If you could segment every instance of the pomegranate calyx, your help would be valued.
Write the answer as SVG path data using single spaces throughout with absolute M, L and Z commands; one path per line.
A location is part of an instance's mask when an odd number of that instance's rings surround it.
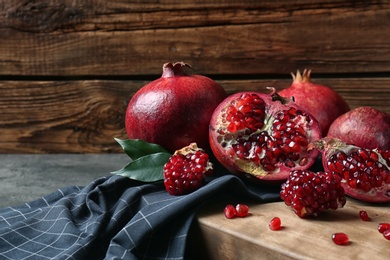
M 163 65 L 163 69 L 162 78 L 167 78 L 177 76 L 182 76 L 186 75 L 183 69 L 185 67 L 191 68 L 191 65 L 184 62 L 177 62 L 173 63 L 169 62 Z
M 293 84 L 299 84 L 303 82 L 311 82 L 310 73 L 311 75 L 311 70 L 309 69 L 304 69 L 302 75 L 298 69 L 296 74 L 292 73 L 291 74 L 291 75 L 293 79 Z
M 284 105 L 288 104 L 292 102 L 296 102 L 294 101 L 294 97 L 283 97 L 281 96 L 277 93 L 276 92 L 275 88 L 271 87 L 265 87 L 272 92 L 270 92 L 270 93 L 272 101 L 274 102 L 278 101 L 282 104 Z

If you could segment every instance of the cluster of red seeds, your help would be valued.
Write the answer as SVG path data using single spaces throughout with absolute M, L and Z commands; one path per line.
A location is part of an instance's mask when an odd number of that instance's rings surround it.
M 378 154 L 373 151 L 364 149 L 360 149 L 348 155 L 343 152 L 338 152 L 331 156 L 327 164 L 329 170 L 337 174 L 341 177 L 345 179 L 347 184 L 352 188 L 361 190 L 367 192 L 376 187 L 381 187 L 384 181 L 386 183 L 390 183 L 390 171 L 380 162 Z
M 223 115 L 225 115 L 222 121 L 227 124 L 226 131 L 233 133 L 242 130 L 243 137 L 236 137 L 236 141 L 232 146 L 234 152 L 238 158 L 245 160 L 250 160 L 257 164 L 262 166 L 266 171 L 272 171 L 276 169 L 275 163 L 283 163 L 288 167 L 293 167 L 297 164 L 304 165 L 308 162 L 306 158 L 300 158 L 300 153 L 308 146 L 306 132 L 301 122 L 309 122 L 310 118 L 302 111 L 292 107 L 286 110 L 281 111 L 275 116 L 270 133 L 263 131 L 265 116 L 265 103 L 258 95 L 245 93 L 238 99 L 234 100 Z M 224 130 L 220 130 L 220 134 L 225 135 Z M 305 120 L 296 120 L 303 117 Z
M 226 111 L 224 120 L 229 123 L 227 129 L 230 133 L 234 133 L 240 130 L 249 129 L 252 133 L 264 127 L 265 111 L 265 104 L 264 100 L 257 95 L 253 93 L 244 93 L 240 98 L 233 101 Z
M 344 190 L 341 185 L 341 180 L 337 176 L 327 172 L 316 172 L 316 173 L 309 171 L 296 170 L 291 172 L 286 182 L 282 184 L 282 188 L 280 194 L 286 205 L 291 207 L 299 217 L 303 218 L 307 216 L 317 216 L 322 212 L 329 209 L 336 209 L 345 205 L 346 201 Z
M 163 172 L 164 176 L 164 184 L 168 192 L 172 195 L 180 195 L 187 194 L 197 189 L 202 186 L 204 177 L 212 174 L 212 168 L 209 167 L 209 157 L 207 153 L 202 150 L 199 150 L 186 154 L 176 153 L 170 157 L 168 161 L 164 166 Z

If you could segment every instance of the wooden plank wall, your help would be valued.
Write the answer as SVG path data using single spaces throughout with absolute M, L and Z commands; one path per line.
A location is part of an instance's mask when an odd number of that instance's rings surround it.
M 303 0 L 241 1 L 137 0 L 83 0 L 0 0 L 0 153 L 95 153 L 122 152 L 113 137 L 126 138 L 124 127 L 124 112 L 129 99 L 143 84 L 160 77 L 162 64 L 166 62 L 185 61 L 193 66 L 193 73 L 206 75 L 216 80 L 230 93 L 242 90 L 256 90 L 263 91 L 265 86 L 273 86 L 279 89 L 287 87 L 291 82 L 290 72 L 311 68 L 313 81 L 330 86 L 338 91 L 352 107 L 369 105 L 390 113 L 390 1 L 346 1 L 340 0 L 312 1 Z

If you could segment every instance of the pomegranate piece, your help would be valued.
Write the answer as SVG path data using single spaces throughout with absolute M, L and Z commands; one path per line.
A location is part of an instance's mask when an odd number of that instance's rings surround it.
M 281 223 L 281 219 L 278 217 L 274 217 L 269 223 L 269 228 L 274 231 L 279 230 L 282 228 Z
M 298 170 L 294 170 L 290 174 L 286 182 L 282 184 L 280 196 L 288 207 L 289 205 L 299 217 L 304 218 L 310 216 L 316 217 L 322 212 L 329 209 L 335 210 L 340 207 L 344 206 L 346 202 L 346 198 L 339 177 L 329 172 L 315 172 Z
M 388 240 L 390 240 L 390 229 L 388 229 L 384 231 L 383 234 L 384 238 Z
M 292 85 L 285 89 L 279 91 L 279 95 L 286 97 L 293 97 L 296 103 L 305 110 L 313 115 L 318 121 L 321 127 L 322 135 L 325 137 L 331 124 L 337 117 L 349 111 L 350 109 L 347 103 L 335 90 L 327 86 L 313 83 L 310 77 L 311 70 L 304 70 L 302 74 L 298 71 L 297 71 L 296 75 L 292 74 L 293 80 Z
M 390 115 L 372 107 L 364 106 L 354 109 L 338 117 L 331 125 L 327 134 L 327 136 L 337 138 L 347 143 L 368 149 L 373 149 L 377 148 L 383 150 L 390 150 Z
M 349 238 L 347 234 L 343 233 L 336 233 L 332 234 L 332 239 L 335 244 L 340 245 L 345 245 L 349 244 Z
M 236 213 L 237 211 L 236 215 L 239 217 L 244 217 L 248 216 L 249 211 L 249 207 L 247 205 L 243 204 L 237 204 L 236 207 Z
M 229 204 L 224 208 L 224 214 L 227 219 L 231 219 L 236 217 L 237 216 L 237 212 L 235 207 L 233 205 Z
M 173 63 L 164 63 L 162 75 L 160 78 L 148 83 L 137 91 L 130 100 L 127 107 L 125 117 L 125 125 L 127 134 L 130 139 L 139 139 L 160 145 L 172 153 L 177 150 L 194 142 L 199 146 L 209 151 L 208 133 L 210 118 L 214 110 L 223 99 L 227 97 L 225 90 L 218 84 L 210 78 L 200 75 L 187 75 L 182 68 L 187 67 L 191 66 L 183 62 Z
M 319 124 L 311 115 L 307 113 L 290 100 L 282 98 L 271 88 L 271 94 L 252 92 L 242 92 L 234 94 L 225 99 L 214 111 L 210 124 L 210 145 L 215 156 L 223 166 L 233 173 L 244 173 L 264 181 L 281 181 L 286 180 L 289 172 L 294 169 L 308 169 L 315 161 L 318 155 L 318 151 L 308 151 L 307 147 L 310 142 L 321 138 Z
M 383 151 L 375 149 L 371 150 L 348 144 L 339 139 L 327 137 L 313 143 L 310 148 L 314 147 L 322 151 L 322 163 L 325 170 L 333 173 L 343 179 L 342 184 L 346 194 L 354 198 L 362 201 L 379 203 L 384 202 L 390 202 L 390 151 Z
M 363 210 L 361 210 L 360 212 L 359 210 L 359 215 L 361 219 L 361 220 L 365 221 L 369 221 L 370 219 L 367 212 Z
M 378 230 L 381 234 L 382 233 L 386 230 L 390 230 L 390 223 L 379 223 L 378 226 Z
M 163 171 L 165 189 L 172 195 L 181 195 L 191 193 L 203 185 L 204 176 L 210 176 L 213 170 L 213 166 L 209 159 L 208 154 L 200 148 L 198 148 L 196 143 L 193 143 L 179 150 L 178 150 L 172 155 L 164 166 Z

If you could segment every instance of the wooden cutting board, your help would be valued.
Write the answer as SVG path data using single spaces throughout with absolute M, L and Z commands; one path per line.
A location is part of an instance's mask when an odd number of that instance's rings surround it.
M 250 216 L 245 218 L 225 219 L 223 209 L 227 202 L 220 203 L 203 209 L 198 215 L 198 222 L 192 233 L 195 238 L 203 244 L 201 258 L 214 259 L 348 259 L 390 259 L 390 241 L 385 239 L 377 230 L 378 222 L 390 222 L 390 204 L 375 205 L 363 203 L 349 199 L 344 207 L 335 211 L 331 210 L 316 219 L 301 219 L 288 207 L 282 202 L 259 204 L 241 201 L 250 205 Z M 351 242 L 347 245 L 341 246 L 333 243 L 331 237 L 334 232 L 342 232 L 347 233 Z M 269 221 L 276 216 L 281 218 L 283 229 L 278 231 L 271 231 L 268 227 Z M 359 216 L 359 210 L 365 210 L 370 215 L 371 221 L 362 221 Z

